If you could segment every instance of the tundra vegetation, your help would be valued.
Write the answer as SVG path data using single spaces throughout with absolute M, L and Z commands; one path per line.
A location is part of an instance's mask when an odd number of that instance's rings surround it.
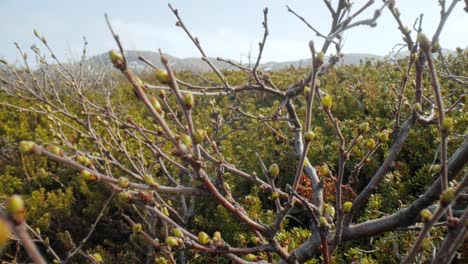
M 258 55 L 249 67 L 223 58 L 216 58 L 231 64 L 235 70 L 218 70 L 203 45 L 183 20 L 183 13 L 170 5 L 178 28 L 186 33 L 212 71 L 200 73 L 172 70 L 170 62 L 161 51 L 162 68 L 142 57 L 140 62 L 153 69 L 153 73 L 139 74 L 127 66 L 125 47 L 112 27 L 112 20 L 105 17 L 117 48 L 108 53 L 113 70 L 100 70 L 88 64 L 85 44 L 81 62 L 67 65 L 59 60 L 45 37 L 33 31 L 43 45 L 28 52 L 17 46 L 23 59 L 20 67 L 1 61 L 0 142 L 0 241 L 2 262 L 11 263 L 259 263 L 466 263 L 467 200 L 468 118 L 465 110 L 468 81 L 468 51 L 462 48 L 452 55 L 442 56 L 439 35 L 454 8 L 463 8 L 467 2 L 439 0 L 440 18 L 436 29 L 425 28 L 422 15 L 415 21 L 402 21 L 397 1 L 324 1 L 330 15 L 329 33 L 317 30 L 300 11 L 287 7 L 287 11 L 298 18 L 298 26 L 322 41 L 321 47 L 310 40 L 310 67 L 268 72 L 260 68 L 263 49 L 269 43 L 268 8 L 263 9 L 263 36 L 259 37 Z M 401 48 L 409 54 L 403 59 L 383 61 L 366 61 L 356 66 L 335 66 L 342 57 L 343 33 L 356 27 L 376 26 L 381 12 L 390 12 L 402 37 Z M 31 57 L 38 61 L 38 68 L 30 67 Z M 364 17 L 368 9 L 376 9 L 372 17 Z

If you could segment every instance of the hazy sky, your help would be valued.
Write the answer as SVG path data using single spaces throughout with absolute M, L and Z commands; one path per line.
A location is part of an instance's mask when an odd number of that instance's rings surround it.
M 95 0 L 65 1 L 61 0 L 0 0 L 0 7 L 2 18 L 0 25 L 0 57 L 4 57 L 10 62 L 17 60 L 18 54 L 12 42 L 17 41 L 25 50 L 33 44 L 41 46 L 32 33 L 35 28 L 46 38 L 60 58 L 76 58 L 80 57 L 84 35 L 88 41 L 88 54 L 93 55 L 102 53 L 116 46 L 106 26 L 103 13 L 108 13 L 116 31 L 120 34 L 125 49 L 151 50 L 156 52 L 159 47 L 165 52 L 180 57 L 199 57 L 198 51 L 186 36 L 182 29 L 175 26 L 176 19 L 167 6 L 167 1 L 149 0 L 135 0 L 131 1 L 115 0 L 111 1 Z M 258 50 L 258 44 L 263 34 L 261 23 L 263 18 L 262 10 L 265 6 L 269 6 L 269 22 L 270 34 L 264 54 L 264 62 L 271 60 L 278 61 L 292 60 L 310 57 L 307 44 L 310 39 L 319 41 L 312 31 L 286 9 L 286 4 L 306 18 L 322 32 L 326 33 L 330 26 L 329 14 L 322 0 L 273 1 L 239 0 L 235 1 L 209 0 L 176 0 L 171 2 L 173 6 L 179 9 L 179 13 L 194 35 L 198 36 L 206 52 L 210 56 L 245 60 L 250 49 L 254 56 Z M 387 54 L 394 45 L 402 42 L 400 34 L 388 10 L 384 10 L 376 28 L 364 27 L 355 28 L 345 34 L 344 52 L 372 53 L 382 55 Z M 432 35 L 439 20 L 439 8 L 437 0 L 395 0 L 400 9 L 404 23 L 411 27 L 419 14 L 424 12 L 423 29 L 428 35 Z M 452 49 L 468 46 L 468 14 L 463 10 L 464 4 L 461 0 L 448 21 L 441 37 L 441 47 Z M 376 4 L 368 13 L 364 13 L 360 18 L 369 18 L 382 1 L 376 0 Z M 356 0 L 355 9 L 367 1 Z

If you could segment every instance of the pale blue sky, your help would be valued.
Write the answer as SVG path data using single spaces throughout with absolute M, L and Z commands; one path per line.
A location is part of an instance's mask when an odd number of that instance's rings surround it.
M 199 57 L 198 52 L 181 29 L 175 26 L 176 19 L 167 6 L 167 1 L 145 0 L 124 1 L 120 0 L 109 1 L 97 0 L 66 1 L 61 0 L 0 0 L 0 7 L 2 18 L 0 25 L 0 56 L 13 63 L 19 56 L 12 42 L 16 41 L 26 50 L 33 44 L 39 44 L 32 33 L 34 28 L 44 35 L 61 59 L 80 57 L 84 35 L 89 42 L 88 51 L 90 55 L 99 54 L 116 47 L 105 23 L 103 14 L 108 13 L 116 31 L 120 34 L 125 49 L 151 50 L 156 51 L 160 47 L 164 52 L 180 57 Z M 270 34 L 264 54 L 264 62 L 271 60 L 278 61 L 292 60 L 310 57 L 307 44 L 310 39 L 318 40 L 316 36 L 300 21 L 285 9 L 286 4 L 302 15 L 323 32 L 329 29 L 329 14 L 322 0 L 272 1 L 241 0 L 235 1 L 207 0 L 177 0 L 170 3 L 176 7 L 190 30 L 198 37 L 209 56 L 237 59 L 247 55 L 250 49 L 254 56 L 258 50 L 258 43 L 264 33 L 261 26 L 263 7 L 268 6 Z M 376 28 L 365 27 L 355 28 L 345 34 L 344 52 L 370 53 L 384 55 L 388 53 L 395 44 L 402 42 L 394 20 L 386 9 L 380 19 Z M 420 13 L 424 13 L 424 31 L 431 35 L 434 31 L 439 19 L 439 8 L 436 0 L 397 0 L 397 6 L 401 10 L 403 21 L 411 27 L 415 19 Z M 464 1 L 460 1 L 450 18 L 441 37 L 441 45 L 445 48 L 468 47 L 468 15 L 463 9 Z M 382 1 L 376 0 L 375 7 L 361 17 L 369 18 Z M 356 0 L 356 6 L 362 5 L 365 0 Z

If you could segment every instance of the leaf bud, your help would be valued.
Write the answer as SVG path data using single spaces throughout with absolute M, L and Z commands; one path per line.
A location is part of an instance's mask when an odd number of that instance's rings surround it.
M 280 170 L 278 164 L 274 163 L 272 164 L 271 164 L 268 171 L 269 175 L 273 178 L 276 178 L 279 174 Z
M 133 233 L 140 233 L 142 230 L 142 225 L 139 223 L 135 223 L 137 224 L 133 224 L 132 229 Z
M 176 247 L 180 244 L 179 243 L 177 238 L 172 236 L 168 236 L 165 241 L 166 245 L 170 246 L 171 247 Z
M 204 232 L 199 232 L 198 235 L 198 239 L 201 244 L 205 245 L 209 244 L 211 240 L 209 236 Z
M 436 164 L 432 166 L 432 171 L 437 174 L 438 173 L 442 172 L 441 171 L 442 167 L 440 164 Z
M 19 224 L 23 222 L 25 218 L 25 207 L 23 198 L 19 195 L 16 194 L 9 197 L 6 202 L 6 210 L 16 223 Z
M 256 255 L 250 253 L 244 256 L 244 258 L 245 260 L 250 261 L 255 261 L 257 259 Z
M 183 237 L 183 233 L 181 229 L 179 228 L 175 228 L 174 230 L 173 228 L 173 233 L 175 236 L 181 238 L 179 237 Z
M 155 72 L 155 76 L 157 80 L 163 84 L 170 84 L 170 82 L 171 80 L 167 71 L 162 69 L 156 69 Z
M 118 69 L 124 69 L 124 62 L 123 57 L 119 52 L 115 50 L 111 50 L 110 52 L 109 50 L 109 57 L 113 65 Z
M 420 211 L 420 215 L 423 222 L 425 222 L 429 221 L 432 217 L 432 213 L 427 209 L 424 209 Z
M 343 212 L 346 213 L 350 212 L 353 206 L 353 203 L 350 201 L 346 201 L 343 205 Z
M 151 96 L 150 100 L 155 110 L 160 114 L 162 114 L 163 110 L 162 112 L 162 108 L 159 102 L 156 98 L 152 97 Z
M 453 188 L 449 188 L 443 193 L 442 194 L 440 199 L 441 203 L 446 204 L 448 204 L 452 202 L 455 198 L 455 190 Z
M 162 210 L 162 212 L 165 216 L 169 216 L 170 214 L 167 208 L 168 207 L 162 207 L 161 212 Z
M 453 128 L 453 119 L 449 117 L 445 117 L 443 120 L 441 125 L 442 133 L 447 134 L 451 132 Z
M 30 154 L 34 153 L 34 147 L 37 145 L 34 142 L 30 141 L 21 141 L 19 145 L 19 149 L 22 154 Z
M 378 138 L 380 142 L 384 144 L 388 142 L 389 140 L 389 135 L 388 131 L 385 130 L 383 131 L 377 135 Z
M 157 185 L 154 179 L 151 175 L 147 174 L 146 173 L 143 177 L 143 179 L 145 183 L 146 184 L 151 186 L 155 186 Z
M 414 103 L 413 105 L 413 109 L 418 113 L 421 113 L 422 112 L 422 108 L 420 103 Z
M 369 123 L 368 122 L 364 122 L 359 125 L 359 130 L 358 128 L 359 133 L 365 133 L 369 131 L 370 127 Z
M 130 183 L 129 179 L 125 177 L 120 177 L 118 180 L 118 186 L 121 188 L 125 188 L 129 187 Z
M 322 52 L 320 52 L 316 55 L 314 63 L 316 68 L 318 68 L 323 65 L 324 61 L 324 53 Z
M 80 175 L 82 179 L 92 181 L 97 179 L 97 176 L 89 171 L 87 170 L 82 170 L 80 174 Z
M 332 104 L 332 98 L 331 96 L 327 94 L 327 95 L 323 97 L 321 101 L 322 105 L 325 109 L 327 109 L 331 108 Z
M 206 131 L 202 129 L 197 129 L 195 132 L 194 137 L 195 143 L 199 144 L 199 143 L 203 142 L 204 139 L 206 134 Z
M 274 192 L 271 194 L 271 198 L 274 199 L 280 198 L 279 197 L 279 193 L 278 192 Z
M 329 226 L 329 224 L 326 218 L 324 217 L 320 217 L 319 219 L 319 223 L 321 227 L 325 227 Z
M 304 138 L 306 142 L 310 142 L 314 140 L 316 137 L 315 133 L 314 132 L 309 130 L 309 131 L 306 132 Z
M 417 40 L 421 49 L 425 52 L 430 52 L 431 48 L 431 42 L 428 38 L 424 33 L 420 33 L 418 36 Z
M 183 101 L 185 106 L 188 110 L 192 109 L 192 108 L 194 104 L 194 99 L 193 95 L 189 92 L 185 93 L 184 96 Z
M 329 176 L 330 172 L 327 166 L 326 165 L 322 165 L 320 168 L 321 171 L 321 175 L 325 177 L 325 176 Z
M 91 162 L 87 157 L 83 155 L 78 155 L 76 159 L 78 163 L 83 164 L 81 165 L 87 166 L 91 164 Z
M 133 197 L 131 193 L 127 191 L 122 191 L 118 193 L 118 197 L 120 200 L 125 202 L 130 201 L 134 198 Z
M 374 148 L 375 148 L 376 144 L 375 140 L 372 138 L 368 138 L 370 139 L 367 139 L 365 143 L 368 149 L 370 150 Z
M 334 218 L 335 214 L 335 209 L 332 205 L 328 204 L 325 204 L 324 209 L 324 211 L 325 215 L 330 216 L 332 218 Z

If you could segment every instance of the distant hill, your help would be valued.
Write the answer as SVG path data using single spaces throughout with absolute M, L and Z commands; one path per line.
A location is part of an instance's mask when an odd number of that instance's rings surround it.
M 180 58 L 167 54 L 164 55 L 168 58 L 173 69 L 178 70 L 188 70 L 201 72 L 211 70 L 208 64 L 199 58 Z M 148 68 L 145 63 L 138 60 L 139 55 L 140 56 L 144 57 L 158 67 L 163 67 L 161 62 L 159 53 L 150 51 L 142 51 L 130 50 L 125 52 L 128 62 L 130 67 L 139 70 L 144 70 Z M 260 65 L 260 68 L 266 70 L 278 70 L 287 68 L 292 66 L 297 67 L 305 67 L 311 65 L 311 58 L 292 61 L 278 62 L 265 62 Z M 368 59 L 383 60 L 389 57 L 363 53 L 348 53 L 350 54 L 345 54 L 339 65 L 356 65 Z M 103 67 L 111 66 L 107 53 L 106 53 L 89 58 L 89 62 L 94 66 Z M 215 58 L 210 58 L 211 62 L 219 69 L 237 69 L 237 68 L 227 63 L 220 61 Z M 399 53 L 396 58 L 402 58 L 408 54 L 407 52 Z M 454 53 L 453 51 L 446 50 L 442 51 L 446 54 Z M 243 66 L 247 66 L 249 65 L 243 62 Z M 231 61 L 238 63 L 237 61 L 233 60 Z

